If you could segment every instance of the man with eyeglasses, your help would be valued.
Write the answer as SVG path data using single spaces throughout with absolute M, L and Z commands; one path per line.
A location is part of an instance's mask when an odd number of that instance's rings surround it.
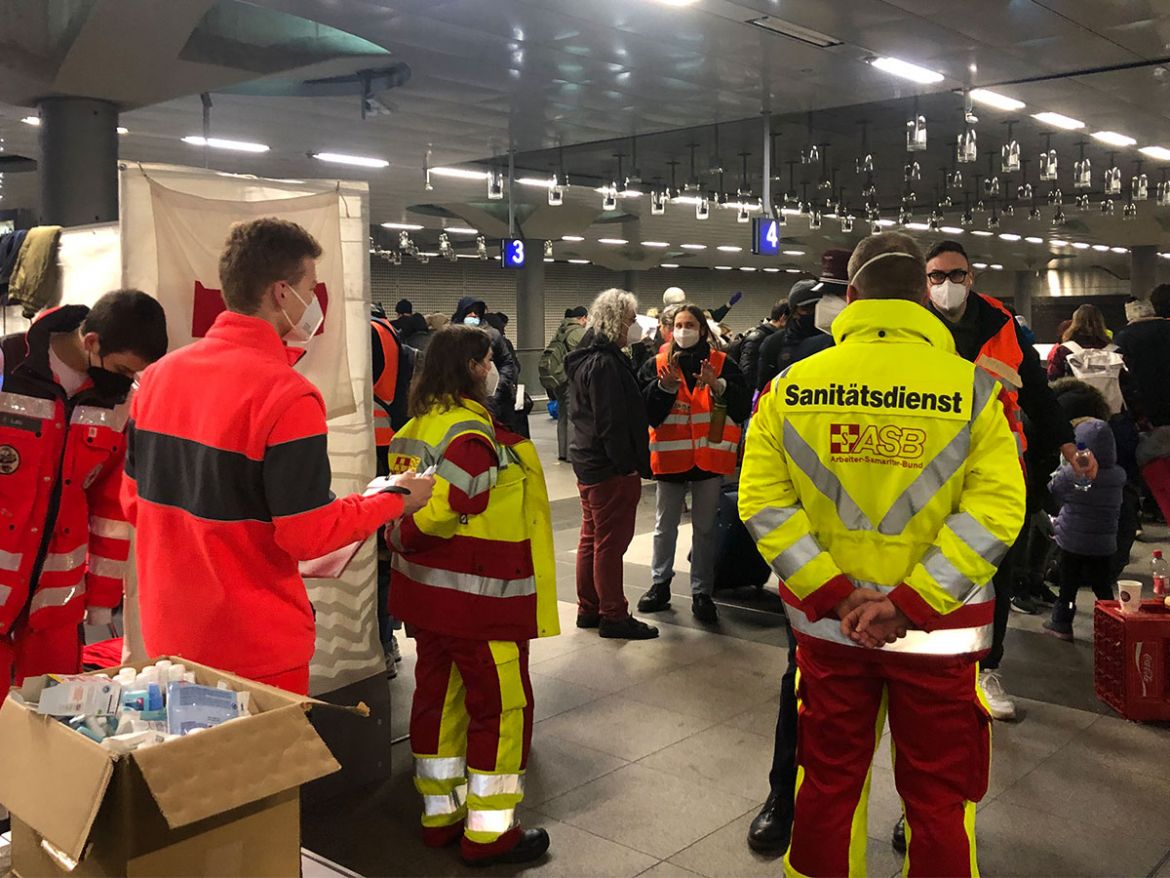
M 953 240 L 942 240 L 931 249 L 926 260 L 930 297 L 929 307 L 951 331 L 959 355 L 988 371 L 1005 388 L 1001 396 L 1010 426 L 1015 434 L 1021 458 L 1030 441 L 1040 453 L 1049 450 L 1055 455 L 1056 450 L 1078 470 L 1074 432 L 1051 389 L 1035 349 L 1026 342 L 1013 315 L 998 299 L 972 291 L 975 279 L 965 248 Z M 980 683 L 994 718 L 1003 720 L 1015 718 L 1015 704 L 1005 695 L 998 672 L 1011 603 L 1012 582 L 1018 548 L 1014 546 L 995 576 L 997 603 L 994 647 L 981 667 Z M 1092 478 L 1097 473 L 1095 460 L 1085 472 Z M 1022 414 L 1027 416 L 1029 428 L 1025 439 Z

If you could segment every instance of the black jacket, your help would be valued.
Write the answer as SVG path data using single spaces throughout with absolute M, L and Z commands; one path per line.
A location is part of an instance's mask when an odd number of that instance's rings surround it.
M 515 396 L 519 378 L 519 367 L 511 347 L 500 333 L 485 322 L 479 326 L 491 337 L 493 360 L 499 373 L 500 379 L 496 392 L 489 402 L 489 407 L 497 420 L 515 431 L 518 414 L 515 410 Z M 481 315 L 486 314 L 486 306 L 484 302 L 473 297 L 465 297 L 459 300 L 458 306 L 452 318 L 453 324 L 462 324 L 466 316 L 473 311 Z
M 806 339 L 798 345 L 794 353 L 793 362 L 798 362 L 809 357 L 835 346 L 834 337 L 830 334 L 818 331 L 817 335 Z
M 1008 321 L 1013 322 L 1017 339 L 1023 353 L 1023 360 L 1019 369 L 1022 386 L 1018 394 L 1018 402 L 1029 423 L 1028 435 L 1029 443 L 1037 445 L 1037 453 L 1049 453 L 1063 445 L 1075 442 L 1075 434 L 1048 382 L 1046 367 L 1041 363 L 1034 347 L 1027 343 L 1019 326 L 1010 316 L 993 307 L 975 293 L 968 297 L 967 307 L 976 309 L 978 322 L 977 345 L 973 350 L 957 350 L 959 355 L 971 362 L 976 361 L 983 346 L 995 336 Z M 929 303 L 928 307 L 954 335 L 955 327 Z
M 740 353 L 737 362 L 742 372 L 747 378 L 749 385 L 754 385 L 758 377 L 761 348 L 767 340 L 779 331 L 771 322 L 764 322 L 754 327 L 744 336 Z
M 429 342 L 431 333 L 424 317 L 419 314 L 411 314 L 392 322 L 399 334 L 400 341 L 404 344 L 414 348 L 419 351 L 423 351 Z
M 795 362 L 797 350 L 801 343 L 820 334 L 812 325 L 810 317 L 807 326 L 791 317 L 784 330 L 774 333 L 761 344 L 758 359 L 758 366 L 754 377 L 755 389 L 761 390 L 774 378 Z
M 646 406 L 647 417 L 651 426 L 657 427 L 668 417 L 675 403 L 677 394 L 665 391 L 659 384 L 656 359 L 651 359 L 644 364 L 638 376 Z M 732 358 L 726 357 L 720 377 L 728 381 L 723 400 L 727 408 L 727 417 L 738 424 L 743 424 L 751 414 L 753 391 L 748 385 L 741 370 Z M 688 387 L 693 391 L 701 362 L 709 357 L 711 348 L 706 343 L 702 342 L 691 351 L 686 352 L 680 362 L 680 367 Z M 693 481 L 717 475 L 696 467 L 689 472 L 654 476 L 661 481 Z
M 577 347 L 566 357 L 565 366 L 569 381 L 569 419 L 572 427 L 569 457 L 578 481 L 586 485 L 596 484 L 612 477 L 637 473 L 646 479 L 651 477 L 647 418 L 639 386 L 630 360 L 616 345 L 596 336 L 593 330 L 588 330 Z
M 1119 332 L 1114 341 L 1125 360 L 1129 380 L 1122 384 L 1127 406 L 1139 422 L 1147 421 L 1154 426 L 1170 426 L 1170 319 L 1150 319 L 1135 322 Z

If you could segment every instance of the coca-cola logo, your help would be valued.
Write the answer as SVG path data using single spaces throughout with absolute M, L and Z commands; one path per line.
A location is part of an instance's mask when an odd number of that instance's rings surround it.
M 1144 642 L 1138 640 L 1135 644 L 1135 663 L 1142 686 L 1142 697 L 1147 697 L 1149 687 L 1154 681 L 1154 657 L 1152 652 L 1144 649 Z

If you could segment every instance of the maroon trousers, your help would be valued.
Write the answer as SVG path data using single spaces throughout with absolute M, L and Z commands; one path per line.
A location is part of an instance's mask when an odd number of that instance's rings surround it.
M 613 477 L 594 485 L 578 485 L 583 516 L 577 560 L 576 575 L 579 615 L 599 615 L 605 620 L 620 621 L 630 616 L 623 588 L 623 563 L 624 555 L 634 535 L 637 506 L 641 496 L 641 479 L 637 474 Z

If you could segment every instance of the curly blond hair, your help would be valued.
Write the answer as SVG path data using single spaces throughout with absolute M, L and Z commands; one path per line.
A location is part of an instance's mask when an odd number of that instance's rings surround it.
M 627 291 L 615 288 L 611 288 L 601 293 L 589 308 L 589 326 L 596 336 L 603 338 L 623 348 L 626 344 L 625 329 L 631 318 L 637 314 L 638 302 L 635 296 Z

